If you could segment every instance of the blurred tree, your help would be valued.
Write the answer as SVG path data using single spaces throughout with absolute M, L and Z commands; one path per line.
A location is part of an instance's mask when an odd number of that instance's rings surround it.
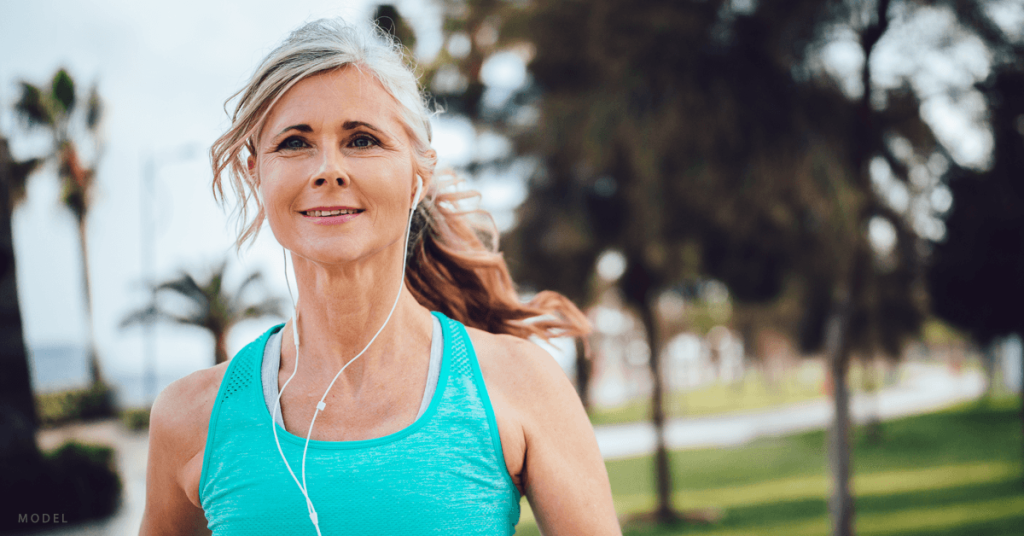
M 531 178 L 529 196 L 518 211 L 518 225 L 504 240 L 518 279 L 562 292 L 577 300 L 586 297 L 596 257 L 612 247 L 624 253 L 627 268 L 618 283 L 627 303 L 638 311 L 647 335 L 653 380 L 652 415 L 658 437 L 656 464 L 659 503 L 655 516 L 663 522 L 679 518 L 670 502 L 672 484 L 664 438 L 663 376 L 659 357 L 667 334 L 661 332 L 654 306 L 659 294 L 683 279 L 700 275 L 703 226 L 687 226 L 688 221 L 706 221 L 689 210 L 705 216 L 718 192 L 704 161 L 680 162 L 695 152 L 686 120 L 706 109 L 707 102 L 694 103 L 691 98 L 704 99 L 703 76 L 727 76 L 719 66 L 734 58 L 702 56 L 700 40 L 707 39 L 717 17 L 718 3 L 669 6 L 658 2 L 544 3 L 521 12 L 510 12 L 508 4 L 482 2 L 453 8 L 448 20 L 449 42 L 470 40 L 458 75 L 467 79 L 458 109 L 489 127 L 515 137 L 518 152 L 540 158 L 539 173 Z M 524 39 L 535 52 L 529 65 L 535 84 L 506 99 L 507 105 L 496 109 L 486 103 L 478 64 L 493 51 L 495 43 L 511 44 Z M 777 269 L 749 286 L 752 294 L 770 297 L 779 285 Z M 499 41 L 486 36 L 500 23 Z M 706 115 L 698 131 L 716 122 Z M 531 108 L 540 121 L 530 122 Z M 481 89 L 472 92 L 475 80 Z
M 33 466 L 41 462 L 35 436 L 38 420 L 32 390 L 27 351 L 24 343 L 22 321 L 18 297 L 11 220 L 13 210 L 24 199 L 26 179 L 41 162 L 37 159 L 18 162 L 11 156 L 6 138 L 0 137 L 0 217 L 0 306 L 0 342 L 0 367 L 4 372 L 0 377 L 0 483 L 4 489 L 15 489 L 16 483 L 4 481 L 14 473 L 7 468 Z
M 416 41 L 414 33 L 412 29 L 401 16 L 395 6 L 391 4 L 381 4 L 376 7 L 372 19 L 383 30 L 390 35 L 394 37 L 410 52 L 414 50 Z
M 1024 335 L 1024 315 L 1020 311 L 1020 297 L 1024 295 L 1024 155 L 1024 47 L 1010 40 L 990 23 L 982 24 L 990 29 L 987 35 L 997 43 L 996 65 L 987 80 L 978 86 L 987 101 L 989 121 L 994 140 L 991 168 L 981 171 L 952 166 L 946 176 L 953 196 L 953 207 L 946 221 L 946 238 L 935 246 L 929 271 L 929 282 L 934 310 L 942 318 L 966 331 L 979 345 L 988 346 L 998 337 L 1014 334 Z M 975 5 L 977 11 L 965 16 L 966 20 L 985 21 L 985 12 Z M 1024 405 L 1020 415 L 1024 432 Z
M 248 275 L 234 292 L 227 291 L 223 285 L 227 260 L 213 268 L 207 279 L 199 283 L 189 273 L 183 273 L 180 277 L 155 285 L 152 289 L 152 300 L 149 305 L 126 316 L 121 323 L 121 329 L 140 323 L 162 321 L 185 325 L 195 326 L 208 330 L 213 337 L 215 344 L 215 355 L 214 364 L 219 364 L 228 360 L 226 345 L 226 337 L 231 328 L 240 321 L 268 316 L 283 316 L 282 299 L 275 297 L 265 297 L 255 302 L 246 299 L 246 291 L 253 285 L 262 283 L 263 277 L 261 272 L 257 271 Z M 164 293 L 184 299 L 183 307 L 166 306 L 159 298 Z
M 98 129 L 102 113 L 102 103 L 95 86 L 90 90 L 85 109 L 76 114 L 78 98 L 74 81 L 65 69 L 60 69 L 55 74 L 47 91 L 27 82 L 22 82 L 20 98 L 15 105 L 15 112 L 28 129 L 42 129 L 51 136 L 51 149 L 45 160 L 56 160 L 61 188 L 61 200 L 74 216 L 77 224 L 82 254 L 82 273 L 86 306 L 89 365 L 91 382 L 94 386 L 103 383 L 103 376 L 96 349 L 93 330 L 91 288 L 89 273 L 87 233 L 87 218 L 95 177 L 95 165 L 101 151 Z M 87 167 L 81 157 L 81 151 L 74 138 L 79 133 L 86 135 L 94 145 L 95 157 L 93 167 Z
M 624 252 L 628 266 L 618 286 L 646 324 L 654 378 L 653 419 L 660 436 L 656 462 L 659 502 L 656 517 L 667 521 L 677 517 L 670 500 L 671 482 L 661 431 L 664 420 L 659 352 L 663 339 L 653 306 L 659 294 L 683 281 L 711 277 L 726 283 L 733 299 L 749 312 L 738 316 L 745 334 L 785 307 L 790 331 L 807 351 L 828 347 L 836 416 L 828 444 L 835 486 L 831 508 L 835 534 L 852 534 L 853 502 L 850 491 L 849 394 L 847 379 L 851 355 L 898 357 L 907 338 L 920 330 L 927 301 L 923 282 L 922 241 L 913 210 L 893 206 L 873 180 L 871 168 L 881 166 L 910 191 L 911 174 L 934 155 L 946 153 L 920 115 L 921 97 L 911 84 L 886 88 L 875 82 L 872 58 L 893 17 L 909 18 L 939 2 L 840 0 L 667 2 L 606 0 L 602 2 L 451 2 L 446 5 L 446 44 L 432 72 L 433 92 L 484 130 L 514 139 L 516 156 L 466 166 L 472 172 L 528 154 L 537 166 L 515 228 L 505 239 L 519 280 L 562 291 L 587 288 L 595 257 L 611 248 Z M 821 66 L 821 50 L 851 36 L 863 59 L 852 94 Z M 484 67 L 501 52 L 528 58 L 531 78 L 509 95 L 483 83 Z M 867 230 L 881 226 L 894 234 L 890 248 L 877 245 Z M 960 14 L 969 0 L 949 8 Z
M 613 248 L 624 253 L 627 269 L 618 284 L 628 304 L 637 310 L 647 333 L 653 382 L 652 417 L 657 432 L 656 467 L 659 502 L 655 515 L 662 522 L 679 518 L 670 501 L 672 484 L 664 438 L 664 381 L 659 357 L 668 333 L 660 333 L 655 304 L 660 294 L 681 281 L 709 274 L 725 280 L 736 298 L 747 301 L 769 301 L 781 291 L 791 253 L 799 250 L 790 230 L 803 193 L 788 180 L 762 180 L 766 170 L 778 179 L 815 160 L 777 164 L 771 154 L 799 155 L 802 147 L 782 147 L 773 141 L 802 139 L 785 133 L 802 127 L 788 112 L 806 95 L 793 95 L 790 74 L 765 53 L 769 25 L 763 22 L 736 29 L 731 39 L 719 39 L 721 13 L 731 11 L 723 2 L 672 4 L 660 2 L 545 3 L 511 14 L 506 4 L 484 2 L 453 9 L 450 39 L 477 35 L 500 22 L 509 44 L 525 39 L 535 52 L 529 67 L 536 84 L 507 99 L 508 105 L 496 111 L 478 102 L 459 105 L 474 119 L 515 138 L 518 152 L 537 156 L 542 162 L 518 215 L 519 224 L 504 243 L 513 245 L 510 263 L 524 281 L 581 297 L 600 252 Z M 475 69 L 471 62 L 459 72 L 472 88 Z M 823 148 L 810 153 L 827 162 L 831 148 L 818 142 Z M 818 96 L 826 111 L 842 99 Z M 476 38 L 463 58 L 475 58 Z M 534 108 L 537 122 L 522 121 Z M 480 46 L 476 56 L 484 57 L 492 51 Z M 803 134 L 812 144 L 823 137 Z M 474 99 L 468 89 L 459 98 Z
M 671 504 L 672 483 L 664 437 L 664 384 L 660 355 L 668 334 L 660 333 L 655 304 L 661 293 L 682 280 L 699 276 L 706 264 L 721 275 L 733 267 L 745 273 L 730 278 L 740 298 L 769 299 L 779 291 L 783 270 L 776 266 L 784 254 L 770 256 L 773 244 L 735 233 L 735 207 L 721 207 L 730 174 L 714 164 L 733 158 L 743 141 L 743 126 L 721 121 L 722 108 L 757 104 L 762 112 L 777 104 L 763 95 L 733 95 L 741 88 L 736 79 L 747 68 L 754 68 L 751 78 L 768 73 L 755 87 L 773 96 L 774 82 L 787 86 L 788 75 L 779 76 L 771 62 L 763 63 L 715 44 L 712 35 L 723 3 L 605 2 L 584 5 L 578 2 L 542 3 L 518 13 L 509 13 L 506 4 L 482 2 L 454 8 L 448 17 L 449 42 L 468 34 L 470 47 L 458 74 L 467 79 L 458 110 L 516 138 L 518 152 L 538 156 L 540 170 L 530 181 L 530 194 L 518 212 L 518 226 L 509 235 L 517 278 L 581 297 L 599 254 L 614 247 L 625 255 L 626 269 L 618 284 L 627 303 L 638 311 L 647 335 L 653 384 L 652 417 L 658 437 L 655 457 L 659 503 L 654 516 L 663 523 L 680 518 Z M 525 39 L 535 51 L 529 66 L 536 85 L 507 100 L 510 105 L 496 111 L 485 106 L 478 64 L 493 51 L 494 39 L 475 39 L 499 23 L 507 40 Z M 754 182 L 748 169 L 743 186 L 771 185 L 766 181 Z M 762 227 L 756 215 L 745 222 L 751 232 Z M 771 128 L 761 128 L 749 142 L 758 143 Z M 538 120 L 521 120 L 532 107 Z M 788 122 L 782 111 L 771 116 Z M 733 131 L 715 136 L 724 128 Z

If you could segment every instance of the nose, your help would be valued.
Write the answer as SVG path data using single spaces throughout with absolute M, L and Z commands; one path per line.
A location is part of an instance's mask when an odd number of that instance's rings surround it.
M 313 188 L 322 187 L 333 183 L 339 186 L 346 186 L 350 181 L 345 159 L 341 151 L 336 148 L 330 148 L 322 151 L 320 166 L 310 178 Z

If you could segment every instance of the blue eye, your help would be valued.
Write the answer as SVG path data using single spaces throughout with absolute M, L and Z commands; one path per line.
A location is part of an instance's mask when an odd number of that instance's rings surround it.
M 277 147 L 280 149 L 297 149 L 302 148 L 306 146 L 306 144 L 301 138 L 292 136 L 286 139 Z
M 377 141 L 371 137 L 365 135 L 354 139 L 352 142 L 352 146 L 359 148 L 364 148 L 369 147 L 373 145 L 377 145 Z
M 305 140 L 300 137 L 296 136 L 288 136 L 285 140 L 278 144 L 278 151 L 288 150 L 303 149 L 310 146 L 307 145 Z

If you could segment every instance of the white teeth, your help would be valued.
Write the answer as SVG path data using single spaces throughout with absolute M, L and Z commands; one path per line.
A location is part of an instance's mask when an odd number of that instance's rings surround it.
M 356 213 L 359 211 L 354 209 L 350 209 L 348 210 L 322 211 L 309 211 L 305 214 L 316 217 L 322 217 L 335 216 L 345 214 L 351 214 Z

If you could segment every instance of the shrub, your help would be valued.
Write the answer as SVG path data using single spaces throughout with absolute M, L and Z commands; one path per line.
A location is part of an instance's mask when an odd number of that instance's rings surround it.
M 148 428 L 150 415 L 150 408 L 132 408 L 121 411 L 122 424 L 128 429 L 135 431 L 143 430 Z
M 114 463 L 114 450 L 107 446 L 83 444 L 72 440 L 65 443 L 54 451 L 45 455 L 47 467 L 52 479 L 53 489 L 50 496 L 54 502 L 60 505 L 60 511 L 65 512 L 67 519 L 90 519 L 107 516 L 116 511 L 121 497 L 122 483 Z
M 36 404 L 41 426 L 49 426 L 81 420 L 107 417 L 113 415 L 113 388 L 103 383 L 83 388 L 36 395 Z
M 21 531 L 44 527 L 19 523 L 17 514 L 58 514 L 63 516 L 63 520 L 70 524 L 109 516 L 118 509 L 122 496 L 122 482 L 114 463 L 114 450 L 107 446 L 85 444 L 72 440 L 65 443 L 59 448 L 40 457 L 27 458 L 20 464 L 10 464 L 0 476 L 0 488 L 13 491 L 5 501 L 10 508 L 0 520 L 0 532 Z

